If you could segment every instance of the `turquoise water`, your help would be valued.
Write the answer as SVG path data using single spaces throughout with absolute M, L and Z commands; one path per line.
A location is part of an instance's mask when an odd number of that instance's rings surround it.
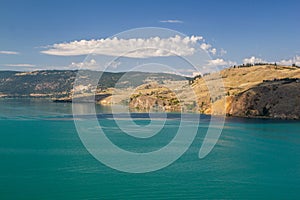
M 71 104 L 64 104 L 35 100 L 29 100 L 1 99 L 0 104 L 0 199 L 221 199 L 300 199 L 300 122 L 285 121 L 233 119 L 227 120 L 219 141 L 211 153 L 203 159 L 198 159 L 198 154 L 204 134 L 208 124 L 206 119 L 201 121 L 196 138 L 187 152 L 178 160 L 169 166 L 158 171 L 142 174 L 130 174 L 114 170 L 97 161 L 84 147 L 80 140 L 71 117 Z M 160 139 L 142 142 L 125 137 L 114 126 L 113 119 L 104 117 L 99 120 L 107 127 L 109 138 L 127 150 L 147 152 L 160 148 L 166 144 L 174 137 L 174 128 L 179 124 L 176 118 L 167 121 L 164 133 L 159 135 Z M 98 111 L 109 113 L 109 109 L 98 107 Z M 148 122 L 144 119 L 140 119 L 137 123 L 144 124 Z

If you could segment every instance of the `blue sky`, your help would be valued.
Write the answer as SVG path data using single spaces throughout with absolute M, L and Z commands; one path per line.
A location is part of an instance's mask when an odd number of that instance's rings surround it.
M 206 43 L 224 53 L 211 56 L 215 59 L 230 62 L 243 63 L 244 59 L 260 60 L 273 62 L 288 61 L 298 62 L 300 51 L 300 28 L 299 24 L 300 18 L 300 1 L 269 1 L 265 0 L 249 1 L 218 1 L 214 0 L 206 1 L 185 0 L 177 1 L 94 1 L 90 0 L 84 1 L 69 0 L 31 1 L 0 0 L 0 69 L 25 70 L 47 68 L 58 68 L 62 66 L 68 66 L 73 62 L 82 62 L 84 55 L 66 56 L 52 55 L 41 53 L 45 48 L 42 47 L 59 43 L 67 43 L 77 40 L 86 40 L 106 38 L 125 30 L 142 27 L 160 27 L 173 29 L 189 36 L 195 35 L 204 37 Z M 167 20 L 176 20 L 181 23 L 168 23 Z

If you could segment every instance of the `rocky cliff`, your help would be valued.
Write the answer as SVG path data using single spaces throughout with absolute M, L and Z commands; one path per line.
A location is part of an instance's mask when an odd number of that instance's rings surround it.
M 172 110 L 184 110 L 195 111 L 206 114 L 225 114 L 230 116 L 247 117 L 275 118 L 288 119 L 300 119 L 300 68 L 289 66 L 263 65 L 259 66 L 232 68 L 225 69 L 217 73 L 209 74 L 203 77 L 199 77 L 188 84 L 184 84 L 180 87 L 176 86 L 176 94 L 171 90 L 161 89 L 164 87 L 157 85 L 152 85 L 145 93 L 145 89 L 137 90 L 138 95 L 132 95 L 130 103 L 130 107 L 145 109 L 145 104 L 148 109 L 157 105 L 167 111 Z M 208 83 L 214 81 L 217 77 L 221 78 L 224 85 L 224 94 L 220 95 L 214 96 L 212 89 L 208 90 Z M 168 103 L 172 100 L 177 102 L 176 105 Z
M 289 80 L 285 79 L 286 80 L 278 80 L 270 82 L 264 83 L 258 85 L 235 96 L 231 101 L 232 101 L 231 105 L 228 109 L 228 115 L 238 116 L 243 117 L 265 117 L 287 119 L 300 119 L 300 83 L 297 79 L 293 79 Z

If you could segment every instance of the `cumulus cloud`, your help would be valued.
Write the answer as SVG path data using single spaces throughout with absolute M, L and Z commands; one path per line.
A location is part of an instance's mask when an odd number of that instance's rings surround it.
M 208 65 L 219 66 L 223 66 L 228 64 L 224 59 L 218 58 L 217 59 L 211 60 L 210 60 Z
M 236 62 L 230 61 L 225 61 L 225 60 L 221 58 L 216 58 L 218 59 L 210 60 L 208 64 L 210 66 L 229 66 L 236 65 Z
M 243 63 L 246 64 L 262 63 L 266 63 L 268 62 L 260 58 L 258 58 L 254 56 L 251 56 L 253 57 L 243 59 Z
M 158 22 L 165 23 L 183 23 L 183 21 L 179 20 L 170 19 L 168 20 L 162 20 Z
M 88 68 L 86 69 L 95 68 L 97 65 L 96 60 L 92 59 L 90 61 L 84 62 L 72 62 L 69 66 L 69 68 L 74 69 L 74 68 L 77 69 Z
M 216 55 L 217 51 L 217 49 L 212 47 L 213 46 L 207 43 L 202 43 L 200 46 L 200 48 L 207 52 L 212 54 L 215 55 Z
M 19 54 L 19 52 L 11 51 L 0 51 L 0 54 L 11 55 L 15 55 Z
M 213 48 L 208 51 L 213 54 L 214 56 L 217 52 L 216 48 Z
M 296 55 L 296 56 L 290 59 L 285 60 L 285 59 L 282 60 L 278 62 L 278 64 L 283 65 L 290 65 L 297 64 L 295 65 L 300 66 L 300 56 Z
M 206 43 L 202 43 L 200 46 L 201 49 L 206 50 L 210 49 L 212 46 L 211 45 Z
M 6 64 L 3 66 L 12 67 L 34 67 L 37 65 L 29 64 Z
M 276 61 L 277 64 L 282 65 L 290 65 L 297 64 L 295 65 L 300 66 L 300 56 L 296 55 L 296 56 L 290 59 L 283 59 L 279 61 Z M 253 57 L 243 59 L 243 63 L 245 64 L 250 63 L 250 64 L 259 63 L 275 63 L 275 61 L 267 61 L 261 58 L 258 58 L 254 56 L 251 56 Z
M 95 59 L 91 59 L 91 60 L 83 62 L 73 62 L 66 68 L 71 69 L 87 69 L 94 70 L 103 69 L 103 67 L 106 67 L 116 69 L 120 64 L 121 66 L 121 62 L 117 61 L 108 62 L 102 65 L 98 64 Z
M 177 55 L 181 56 L 192 55 L 196 50 L 196 46 L 197 42 L 203 40 L 203 36 L 198 36 L 182 37 L 176 34 L 176 36 L 167 38 L 153 37 L 147 38 L 143 38 L 121 39 L 116 37 L 112 38 L 101 39 L 95 40 L 86 40 L 74 41 L 67 43 L 61 43 L 50 46 L 47 50 L 41 51 L 41 53 L 52 55 L 63 56 L 67 56 L 86 55 L 91 53 L 95 54 L 113 56 L 120 56 L 136 58 L 159 57 Z

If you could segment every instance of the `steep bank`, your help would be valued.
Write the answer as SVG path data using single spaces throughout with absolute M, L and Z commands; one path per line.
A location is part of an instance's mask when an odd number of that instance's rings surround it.
M 229 116 L 230 115 L 242 117 L 265 117 L 287 119 L 300 119 L 300 83 L 298 79 L 290 80 L 279 80 L 260 84 L 257 86 L 243 92 L 239 94 L 232 99 L 232 104 L 228 111 Z
M 269 65 L 257 66 L 224 69 L 218 73 L 214 73 L 195 79 L 191 85 L 184 84 L 176 88 L 176 95 L 173 95 L 171 91 L 162 90 L 162 86 L 154 85 L 149 88 L 146 93 L 144 90 L 137 90 L 139 96 L 132 95 L 129 105 L 132 107 L 144 109 L 145 105 L 150 105 L 155 106 L 157 104 L 165 110 L 178 110 L 178 104 L 185 110 L 195 111 L 206 114 L 225 114 L 230 116 L 247 117 L 282 118 L 283 119 L 300 119 L 300 85 L 299 81 L 300 77 L 300 69 L 297 67 Z M 221 78 L 224 85 L 224 95 L 214 95 L 214 91 L 209 91 L 207 85 L 216 80 L 217 77 Z M 175 100 L 177 97 L 177 106 L 166 104 L 166 101 Z M 159 97 L 158 93 L 163 93 L 164 101 L 159 101 Z M 197 95 L 195 99 L 193 94 Z M 148 102 L 157 102 L 152 104 Z M 160 92 L 156 91 L 161 90 Z

